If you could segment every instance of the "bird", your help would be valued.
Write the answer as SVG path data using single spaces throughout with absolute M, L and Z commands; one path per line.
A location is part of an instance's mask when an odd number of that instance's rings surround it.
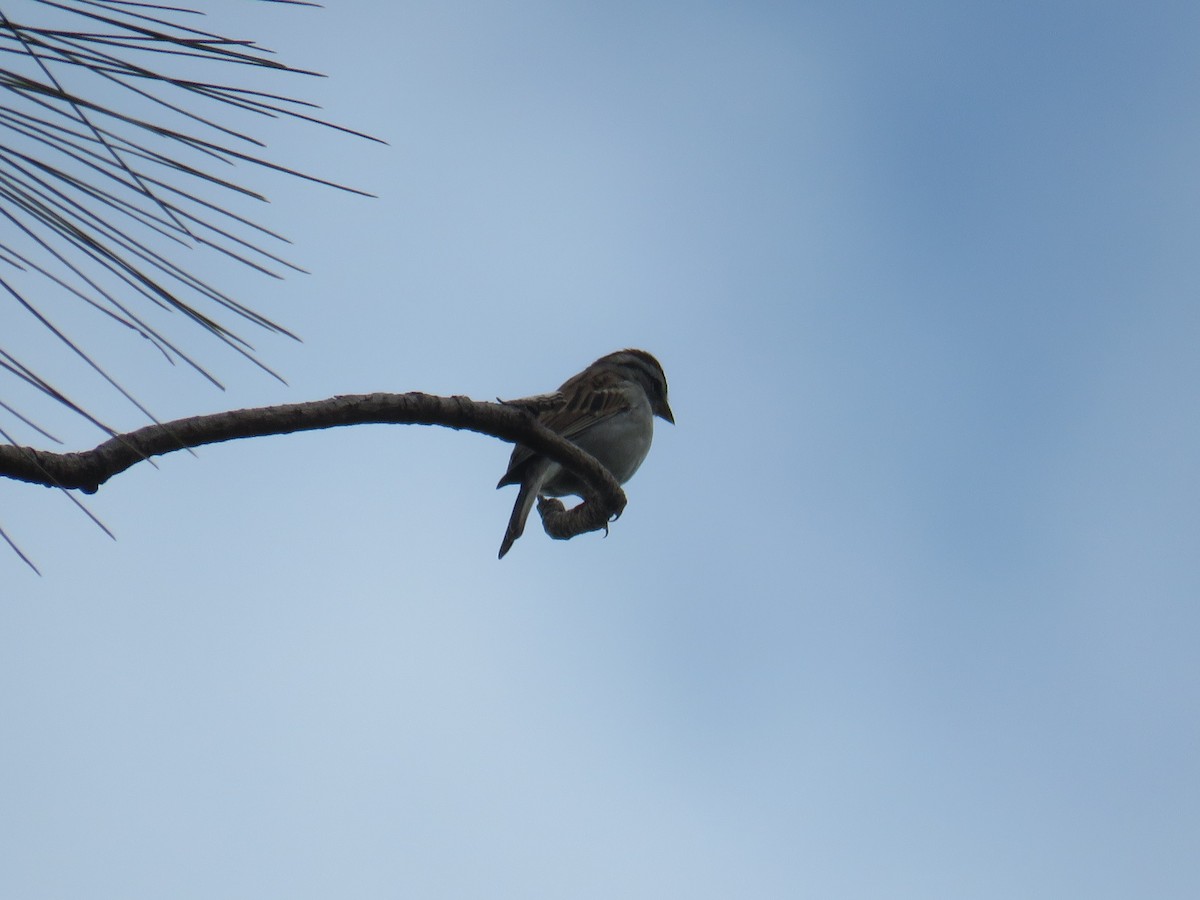
M 644 350 L 624 349 L 603 356 L 562 384 L 558 391 L 562 401 L 538 413 L 539 422 L 596 458 L 622 485 L 632 477 L 647 456 L 653 437 L 653 420 L 655 415 L 673 424 L 675 420 L 668 402 L 668 388 L 664 371 L 654 356 Z M 529 512 L 538 496 L 560 497 L 570 494 L 583 496 L 584 486 L 579 478 L 555 462 L 519 444 L 513 450 L 507 470 L 496 488 L 518 483 L 520 487 L 498 555 L 501 560 L 523 532 Z

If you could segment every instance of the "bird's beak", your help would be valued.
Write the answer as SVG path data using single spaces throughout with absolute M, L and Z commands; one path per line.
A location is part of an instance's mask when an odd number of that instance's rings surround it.
M 656 411 L 658 416 L 659 416 L 672 424 L 675 424 L 673 413 L 665 399 L 661 405 L 661 408 Z

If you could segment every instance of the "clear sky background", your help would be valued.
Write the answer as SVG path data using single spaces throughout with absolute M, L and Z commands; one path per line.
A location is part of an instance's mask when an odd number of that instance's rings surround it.
M 287 388 L 192 336 L 230 385 L 224 395 L 135 342 L 74 320 L 161 418 L 355 392 L 421 390 L 489 398 L 547 391 L 604 352 L 642 346 L 664 363 L 678 426 L 662 425 L 611 534 L 554 543 L 535 524 L 502 563 L 495 556 L 515 491 L 494 491 L 510 448 L 480 436 L 426 428 L 374 426 L 227 444 L 134 467 L 87 502 L 119 538 L 114 544 L 53 491 L 0 484 L 0 521 L 45 572 L 0 555 L 0 896 L 16 898 L 821 898 L 1193 898 L 1200 894 L 1200 424 L 1200 59 L 1197 3 L 462 3 L 338 3 L 326 10 L 215 3 L 213 27 L 249 36 L 331 79 L 293 83 L 336 120 L 380 135 L 388 148 L 291 127 L 270 132 L 278 159 L 376 191 L 376 201 L 266 178 L 266 222 L 287 232 L 309 274 L 278 282 L 223 268 L 212 276 L 304 336 L 304 344 L 261 335 L 261 355 L 289 378 Z M 86 387 L 77 392 L 120 428 L 144 424 L 138 412 Z M 70 448 L 95 445 L 98 433 L 65 423 Z

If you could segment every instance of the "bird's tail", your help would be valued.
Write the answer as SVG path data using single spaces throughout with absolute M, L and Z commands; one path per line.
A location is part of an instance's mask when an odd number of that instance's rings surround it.
M 498 558 L 503 558 L 514 543 L 523 533 L 528 516 L 539 493 L 543 478 L 535 476 L 526 478 L 522 481 L 502 543 L 499 551 Z

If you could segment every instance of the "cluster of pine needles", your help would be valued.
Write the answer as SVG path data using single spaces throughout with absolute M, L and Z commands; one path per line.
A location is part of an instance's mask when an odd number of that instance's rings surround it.
M 287 118 L 368 137 L 320 119 L 313 103 L 260 88 L 263 77 L 317 75 L 288 66 L 253 41 L 225 37 L 205 27 L 208 18 L 199 10 L 126 0 L 0 0 L 0 306 L 0 322 L 27 315 L 84 368 L 152 420 L 153 414 L 105 368 L 97 347 L 74 336 L 96 315 L 147 341 L 164 360 L 188 366 L 219 387 L 218 379 L 180 340 L 198 328 L 270 372 L 241 330 L 247 327 L 288 334 L 285 328 L 232 297 L 197 271 L 198 250 L 211 251 L 274 277 L 299 268 L 278 254 L 284 238 L 248 217 L 245 202 L 265 199 L 246 182 L 262 169 L 358 193 L 362 192 L 270 161 L 254 123 Z M 60 441 L 36 420 L 40 403 L 60 404 L 111 436 L 117 433 L 71 397 L 17 347 L 8 346 L 0 328 L 0 439 L 16 445 L 11 428 L 18 422 L 47 441 Z M 53 292 L 72 301 L 52 307 L 70 314 L 56 317 L 45 300 Z M 257 0 L 281 5 L 312 6 L 292 0 Z

